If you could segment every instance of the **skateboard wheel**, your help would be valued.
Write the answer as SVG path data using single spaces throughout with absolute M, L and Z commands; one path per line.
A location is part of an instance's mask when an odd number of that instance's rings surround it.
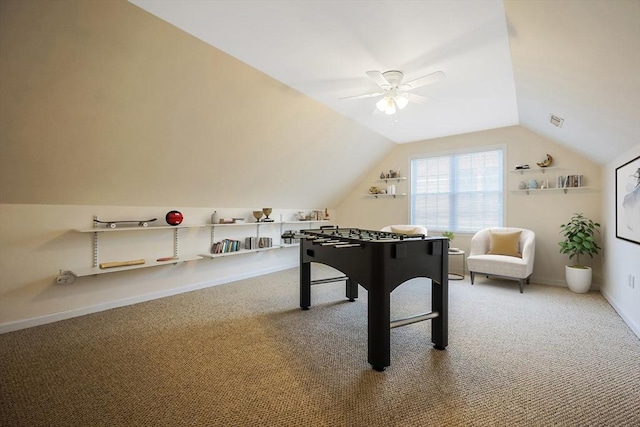
M 146 227 L 148 227 L 148 222 L 143 222 L 139 223 L 139 226 Z
M 116 228 L 117 224 L 115 223 L 108 223 L 107 225 L 108 227 L 114 229 L 112 228 Z

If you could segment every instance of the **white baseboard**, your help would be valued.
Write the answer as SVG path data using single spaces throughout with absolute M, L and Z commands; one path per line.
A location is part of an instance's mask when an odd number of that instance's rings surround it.
M 160 291 L 152 293 L 96 305 L 22 320 L 0 324 L 0 334 L 11 332 L 32 327 L 39 326 L 59 321 L 116 308 L 153 300 L 202 289 L 241 280 L 246 279 L 296 267 L 300 264 L 296 261 L 295 263 L 285 264 L 266 269 L 248 272 L 211 281 L 196 283 L 188 286 Z
M 532 276 L 530 280 L 531 283 L 549 285 L 565 287 L 567 287 L 566 282 L 563 280 L 552 279 L 539 277 L 536 276 Z
M 600 292 L 611 306 L 612 306 L 617 313 L 622 319 L 625 323 L 635 334 L 640 339 L 640 325 L 636 324 L 633 319 L 629 318 L 621 308 L 616 304 L 615 300 L 602 289 L 600 289 Z

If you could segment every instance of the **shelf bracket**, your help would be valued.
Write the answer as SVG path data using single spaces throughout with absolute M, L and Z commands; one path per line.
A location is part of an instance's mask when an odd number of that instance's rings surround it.
M 92 267 L 96 268 L 97 266 L 98 268 L 98 232 L 96 231 L 94 232 L 93 233 L 93 252 Z M 93 227 L 96 228 L 98 223 L 96 222 L 98 217 L 95 214 L 93 217 L 94 221 L 93 222 Z
M 178 258 L 178 233 L 179 229 L 175 228 L 177 229 L 172 230 L 174 231 L 174 245 L 173 254 L 174 258 Z

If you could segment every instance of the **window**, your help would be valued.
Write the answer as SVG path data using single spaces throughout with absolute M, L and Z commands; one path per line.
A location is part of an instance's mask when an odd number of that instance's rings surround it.
M 473 233 L 483 228 L 503 226 L 503 150 L 499 148 L 486 151 L 459 153 L 429 157 L 415 158 L 411 160 L 411 223 L 425 225 L 428 230 L 466 232 Z

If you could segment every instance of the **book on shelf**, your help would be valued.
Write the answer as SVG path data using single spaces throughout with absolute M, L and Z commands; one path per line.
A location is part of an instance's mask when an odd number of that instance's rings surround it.
M 272 247 L 273 246 L 272 242 L 272 238 L 268 237 L 259 237 L 261 238 L 253 237 L 247 237 L 245 240 L 245 249 L 256 249 Z
M 240 241 L 236 240 L 228 239 L 224 239 L 223 241 L 217 242 L 212 245 L 211 252 L 212 254 L 216 254 L 234 252 L 240 250 Z
M 574 175 L 560 175 L 557 177 L 556 188 L 575 188 L 583 186 L 583 174 L 576 174 Z

